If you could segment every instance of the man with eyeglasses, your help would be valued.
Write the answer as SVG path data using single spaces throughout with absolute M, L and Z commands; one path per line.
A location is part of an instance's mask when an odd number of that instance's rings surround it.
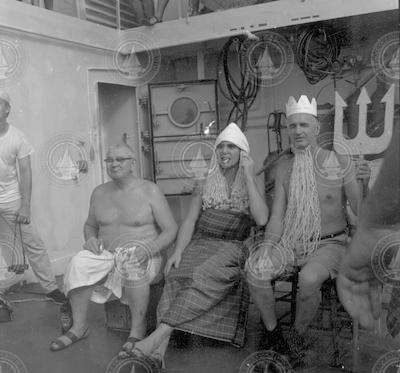
M 132 325 L 129 337 L 122 349 L 131 349 L 134 342 L 145 337 L 146 329 L 146 313 L 149 297 L 150 285 L 159 273 L 161 265 L 161 251 L 168 247 L 174 241 L 177 231 L 177 226 L 165 197 L 154 183 L 136 177 L 134 173 L 134 151 L 127 145 L 124 143 L 110 146 L 105 161 L 110 181 L 96 187 L 91 197 L 88 217 L 84 226 L 85 243 L 82 250 L 72 258 L 64 278 L 64 290 L 69 299 L 72 311 L 72 318 L 69 330 L 50 344 L 51 351 L 59 351 L 80 340 L 88 335 L 87 311 L 90 300 L 102 304 L 113 294 L 130 305 Z

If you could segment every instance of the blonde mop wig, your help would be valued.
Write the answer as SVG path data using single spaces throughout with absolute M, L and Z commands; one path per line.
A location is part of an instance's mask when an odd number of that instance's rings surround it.
M 206 179 L 203 190 L 202 205 L 203 210 L 210 208 L 226 210 L 227 209 L 248 213 L 249 207 L 249 200 L 245 178 L 241 160 L 239 162 L 239 166 L 233 183 L 231 188 L 230 199 L 229 196 L 229 187 L 218 163 L 216 151 L 214 149 L 214 153 L 212 157 L 210 170 Z
M 290 179 L 288 202 L 284 220 L 284 229 L 281 241 L 284 247 L 295 252 L 298 259 L 303 259 L 314 252 L 318 246 L 321 233 L 321 218 L 319 201 L 315 176 L 313 159 L 311 145 L 304 150 L 295 152 L 293 167 Z

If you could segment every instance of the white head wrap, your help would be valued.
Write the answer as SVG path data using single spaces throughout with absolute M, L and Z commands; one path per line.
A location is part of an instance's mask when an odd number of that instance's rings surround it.
M 250 148 L 247 140 L 245 136 L 237 124 L 232 122 L 223 130 L 217 138 L 215 142 L 215 147 L 217 147 L 221 142 L 226 141 L 231 142 L 242 150 L 248 153 L 250 152 Z

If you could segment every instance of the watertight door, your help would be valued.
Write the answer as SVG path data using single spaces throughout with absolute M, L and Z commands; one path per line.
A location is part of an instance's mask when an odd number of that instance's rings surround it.
M 215 80 L 201 80 L 192 82 L 166 83 L 150 85 L 151 136 L 153 155 L 153 174 L 154 180 L 166 195 L 182 195 L 191 193 L 196 180 L 203 178 L 208 169 L 212 154 L 214 141 L 218 132 L 218 105 Z

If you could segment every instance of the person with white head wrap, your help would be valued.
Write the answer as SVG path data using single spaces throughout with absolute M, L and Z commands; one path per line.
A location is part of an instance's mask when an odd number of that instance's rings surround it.
M 275 193 L 271 216 L 266 229 L 264 243 L 251 253 L 246 265 L 248 281 L 253 300 L 260 310 L 267 332 L 265 338 L 259 347 L 264 349 L 273 348 L 282 353 L 290 353 L 300 364 L 307 344 L 305 334 L 317 310 L 321 299 L 320 289 L 324 281 L 336 276 L 347 241 L 347 227 L 346 206 L 348 200 L 353 210 L 357 212 L 360 201 L 360 191 L 357 183 L 355 170 L 349 157 L 338 154 L 320 147 L 317 142 L 320 127 L 317 117 L 317 104 L 314 98 L 310 100 L 303 94 L 297 102 L 294 97 L 290 97 L 286 106 L 288 132 L 291 146 L 291 156 L 281 160 L 276 168 Z M 284 339 L 276 318 L 274 295 L 270 282 L 284 272 L 293 271 L 299 265 L 301 269 L 299 275 L 299 294 L 295 324 L 290 332 L 288 342 Z M 337 171 L 333 174 L 326 168 L 327 160 L 336 159 Z
M 241 276 L 241 269 L 245 261 L 246 250 L 242 242 L 248 237 L 252 224 L 265 225 L 268 217 L 268 210 L 263 193 L 259 191 L 255 181 L 254 164 L 249 154 L 250 150 L 247 139 L 235 123 L 231 123 L 221 133 L 216 140 L 210 168 L 202 188 L 197 188 L 187 215 L 180 228 L 174 253 L 167 262 L 165 271 L 168 275 L 164 289 L 158 308 L 159 327 L 144 340 L 136 343 L 131 353 L 140 356 L 159 356 L 162 361 L 172 330 L 177 329 L 242 346 L 244 342 L 245 330 L 244 320 L 247 318 L 248 300 L 247 288 Z
M 248 197 L 246 184 L 245 180 L 242 160 L 240 158 L 238 168 L 231 189 L 230 194 L 226 178 L 218 164 L 218 147 L 221 143 L 226 142 L 232 143 L 244 152 L 242 157 L 249 155 L 250 149 L 247 139 L 239 128 L 235 123 L 230 123 L 221 133 L 217 138 L 214 147 L 214 151 L 211 163 L 211 167 L 207 176 L 203 192 L 203 210 L 209 208 L 231 209 L 248 212 Z

